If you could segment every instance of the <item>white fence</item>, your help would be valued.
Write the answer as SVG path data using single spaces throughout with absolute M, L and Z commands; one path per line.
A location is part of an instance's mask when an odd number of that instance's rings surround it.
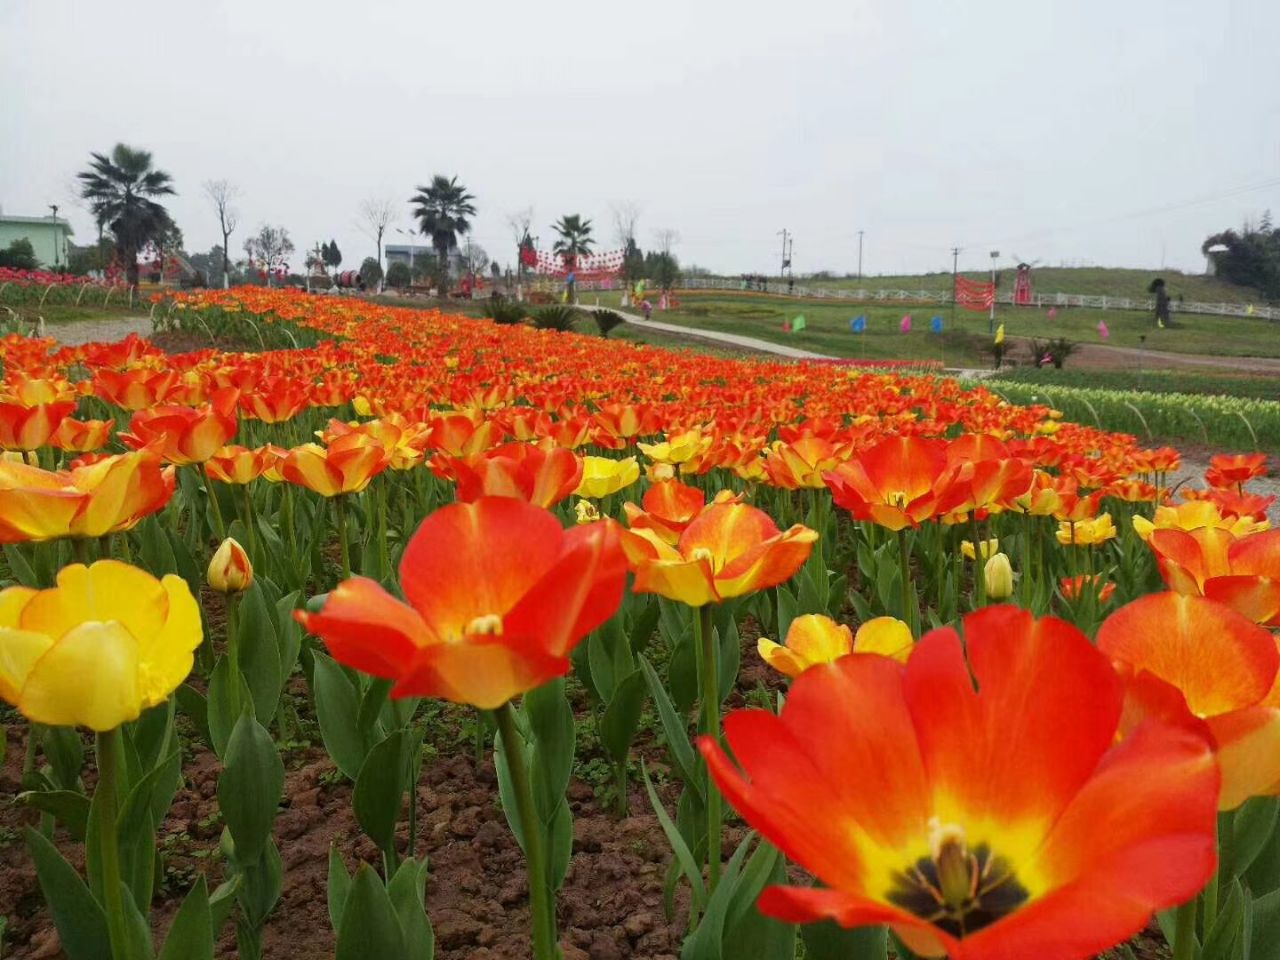
M 767 293 L 773 295 L 836 300 L 854 302 L 903 302 L 948 304 L 953 299 L 950 291 L 875 290 L 868 288 L 841 289 L 814 287 L 777 281 L 751 282 L 736 279 L 716 278 L 686 278 L 679 283 L 679 289 L 696 290 L 723 290 Z M 1031 305 L 1039 307 L 1083 307 L 1102 309 L 1154 311 L 1154 300 L 1094 295 L 1055 293 L 1033 295 Z M 1182 302 L 1175 299 L 1170 304 L 1172 311 L 1190 314 L 1249 317 L 1280 321 L 1280 307 L 1257 306 L 1239 303 L 1209 303 L 1188 301 Z M 578 283 L 579 290 L 619 288 L 616 282 Z M 1012 292 L 997 295 L 997 303 L 1012 304 Z

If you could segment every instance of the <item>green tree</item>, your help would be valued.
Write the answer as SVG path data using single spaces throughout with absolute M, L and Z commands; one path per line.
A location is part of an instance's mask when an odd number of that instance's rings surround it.
M 33 246 L 26 237 L 13 240 L 5 250 L 0 250 L 0 268 L 6 268 L 18 270 L 36 270 L 38 265 Z
M 172 225 L 168 211 L 153 198 L 175 194 L 171 177 L 167 172 L 153 168 L 151 153 L 119 143 L 109 155 L 92 152 L 90 168 L 77 175 L 81 185 L 81 196 L 86 199 L 97 222 L 111 231 L 130 286 L 136 289 L 139 277 L 137 258 L 139 251 L 149 242 L 155 240 Z
M 388 268 L 386 276 L 387 284 L 396 289 L 402 289 L 410 285 L 411 279 L 409 268 L 407 264 L 398 261 L 391 264 Z
M 383 277 L 383 271 L 378 260 L 367 256 L 363 261 L 359 271 L 359 274 L 368 289 L 377 290 Z
M 553 250 L 564 258 L 566 268 L 571 277 L 576 272 L 580 257 L 591 253 L 594 245 L 591 220 L 584 220 L 579 214 L 563 215 L 553 226 L 558 236 L 553 246 Z M 576 302 L 576 279 L 567 283 L 568 301 Z
M 322 245 L 321 252 L 322 259 L 326 267 L 332 271 L 336 272 L 342 261 L 342 255 L 335 240 L 332 240 L 327 244 Z
M 1217 275 L 1231 283 L 1258 288 L 1267 299 L 1280 299 L 1280 228 L 1273 226 L 1270 213 L 1266 211 L 1257 225 L 1246 222 L 1240 231 L 1230 229 L 1208 237 L 1202 245 L 1202 252 L 1212 259 Z
M 447 286 L 449 252 L 457 248 L 459 235 L 469 232 L 471 224 L 469 218 L 475 215 L 474 197 L 458 182 L 456 176 L 449 178 L 438 174 L 433 176 L 430 185 L 417 187 L 418 192 L 410 199 L 421 234 L 429 237 L 438 257 L 440 270 Z

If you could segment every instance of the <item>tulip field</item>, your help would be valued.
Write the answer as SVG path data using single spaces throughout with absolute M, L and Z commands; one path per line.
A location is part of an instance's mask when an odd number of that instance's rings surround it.
M 720 358 L 348 298 L 247 288 L 174 294 L 153 305 L 157 328 L 237 334 L 257 351 L 167 354 L 144 339 L 71 347 L 14 334 L 0 340 L 0 677 L 4 717 L 0 892 L 4 956 L 77 960 L 256 958 L 786 960 L 1077 960 L 1279 960 L 1280 945 L 1280 540 L 1252 483 L 1269 469 L 1263 454 L 1216 455 L 1200 484 L 1172 488 L 1180 455 L 969 383 L 884 367 Z

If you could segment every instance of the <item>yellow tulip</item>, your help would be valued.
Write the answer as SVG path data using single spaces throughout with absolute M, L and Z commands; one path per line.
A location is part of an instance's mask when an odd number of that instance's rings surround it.
M 582 478 L 575 492 L 576 496 L 595 498 L 603 497 L 621 490 L 632 485 L 639 479 L 640 469 L 635 456 L 619 460 L 605 457 L 587 456 L 583 458 L 583 469 Z
M 999 540 L 995 537 L 981 542 L 981 556 L 985 560 L 999 552 Z M 961 541 L 961 552 L 964 557 L 970 560 L 974 560 L 976 552 L 972 541 L 966 540 Z
M 861 624 L 854 637 L 853 653 L 880 654 L 905 664 L 914 645 L 914 638 L 907 623 L 897 618 L 889 616 L 881 616 Z
M 831 663 L 850 653 L 879 654 L 905 663 L 914 643 L 910 628 L 902 621 L 889 616 L 875 618 L 861 625 L 855 635 L 848 626 L 838 623 L 825 615 L 807 614 L 795 618 L 790 625 L 783 646 L 763 636 L 757 643 L 758 654 L 772 667 L 793 679 L 813 666 Z
M 202 640 L 201 612 L 184 579 L 170 574 L 159 581 L 144 571 L 117 561 L 104 559 L 88 567 L 78 563 L 59 570 L 55 588 L 40 590 L 14 586 L 0 592 L 0 695 L 32 721 L 57 726 L 82 726 L 104 733 L 138 717 L 143 710 L 164 702 L 191 672 L 194 650 Z
M 1056 536 L 1059 543 L 1065 546 L 1094 546 L 1116 537 L 1117 531 L 1109 513 L 1102 513 L 1092 520 L 1068 521 L 1060 521 Z
M 246 550 L 233 538 L 227 536 L 214 554 L 208 568 L 207 577 L 210 588 L 223 593 L 238 593 L 249 589 L 254 579 L 253 567 Z
M 1003 553 L 997 553 L 988 559 L 984 567 L 984 578 L 986 593 L 986 598 L 990 601 L 1000 601 L 1009 598 L 1013 593 L 1014 588 L 1012 567 L 1008 556 Z

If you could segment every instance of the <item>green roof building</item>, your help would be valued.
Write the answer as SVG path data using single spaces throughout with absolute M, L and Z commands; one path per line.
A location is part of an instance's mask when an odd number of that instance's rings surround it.
M 52 216 L 40 217 L 11 216 L 0 213 L 0 249 L 6 249 L 15 240 L 26 239 L 30 242 L 41 268 L 53 271 L 62 271 L 68 268 L 68 239 L 73 231 L 68 221 Z

